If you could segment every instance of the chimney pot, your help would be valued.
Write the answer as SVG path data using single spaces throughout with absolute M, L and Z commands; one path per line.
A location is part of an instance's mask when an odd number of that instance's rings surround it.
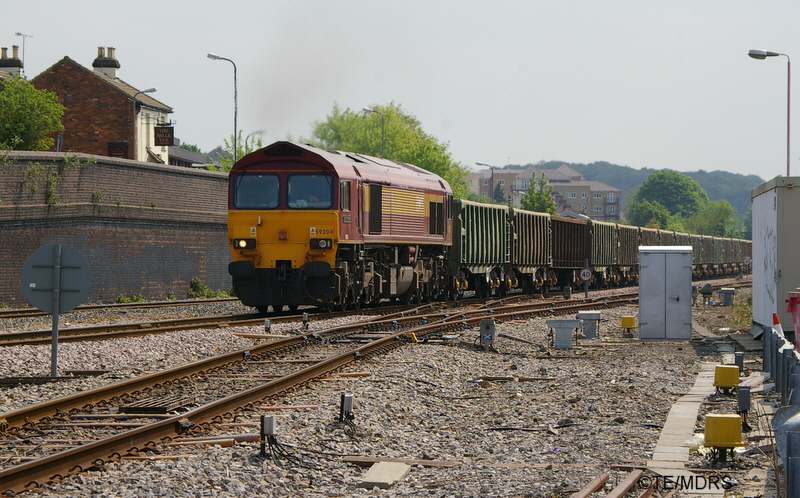
M 97 58 L 105 58 L 105 49 L 103 46 L 99 46 L 98 49 L 98 53 Z
M 7 59 L 7 47 L 3 47 L 0 49 L 1 53 L 0 58 L 3 59 Z
M 12 58 L 15 59 L 19 59 L 19 46 L 17 45 L 13 45 L 12 48 Z
M 107 57 L 111 59 L 115 59 L 115 48 L 113 47 L 108 47 L 107 50 Z

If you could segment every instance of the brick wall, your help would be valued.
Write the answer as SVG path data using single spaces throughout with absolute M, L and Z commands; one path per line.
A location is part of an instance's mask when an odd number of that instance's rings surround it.
M 213 289 L 229 290 L 230 282 L 227 267 L 230 257 L 227 241 L 227 176 L 223 173 L 79 154 L 44 152 L 0 152 L 0 302 L 14 307 L 27 305 L 20 283 L 20 271 L 28 255 L 42 245 L 56 243 L 72 246 L 86 259 L 92 273 L 88 301 L 112 302 L 120 295 L 141 294 L 150 299 L 164 299 L 171 291 L 177 298 L 185 298 L 190 280 L 196 276 Z
M 92 71 L 65 57 L 32 80 L 35 87 L 57 93 L 59 102 L 66 107 L 62 122 L 65 126 L 61 151 L 70 152 L 78 151 L 90 154 L 108 155 L 108 143 L 126 141 L 130 144 L 132 137 L 132 101 L 117 89 L 93 74 Z

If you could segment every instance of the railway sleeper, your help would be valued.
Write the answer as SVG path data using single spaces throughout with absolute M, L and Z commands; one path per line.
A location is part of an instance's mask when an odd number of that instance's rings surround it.
M 127 405 L 120 406 L 119 413 L 136 414 L 165 414 L 187 406 L 196 402 L 195 397 L 177 396 L 155 396 L 139 400 Z

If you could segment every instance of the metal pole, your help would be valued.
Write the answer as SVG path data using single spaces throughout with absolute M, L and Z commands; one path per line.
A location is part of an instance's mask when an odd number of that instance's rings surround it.
M 58 377 L 58 327 L 60 308 L 60 290 L 62 245 L 58 244 L 54 246 L 53 286 L 52 332 L 51 353 L 51 377 Z
M 790 59 L 788 55 L 784 54 L 787 58 L 787 177 L 791 176 L 790 175 L 790 92 L 791 72 L 791 68 Z
M 208 52 L 207 57 L 213 60 L 224 60 L 229 62 L 233 65 L 234 75 L 234 102 L 235 106 L 234 113 L 234 122 L 233 151 L 234 163 L 238 161 L 238 95 L 237 72 L 236 64 L 230 59 Z
M 586 280 L 584 284 L 585 290 L 585 299 L 589 299 L 589 280 Z M 586 258 L 584 267 L 589 270 L 589 260 L 587 259 Z

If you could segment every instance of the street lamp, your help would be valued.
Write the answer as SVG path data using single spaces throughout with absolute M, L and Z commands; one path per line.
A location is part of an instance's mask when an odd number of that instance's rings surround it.
M 27 37 L 33 37 L 32 35 L 28 35 L 20 32 L 16 32 L 15 35 L 18 36 L 22 37 L 23 40 L 22 45 L 22 65 L 23 63 L 22 73 L 24 76 L 25 62 L 25 41 Z
M 249 151 L 247 146 L 248 140 L 251 136 L 256 135 L 262 135 L 267 132 L 265 131 L 267 130 L 262 129 L 249 133 L 246 137 L 244 147 L 245 145 L 245 153 L 248 153 Z
M 385 129 L 384 122 L 384 117 L 383 113 L 377 110 L 367 107 L 363 107 L 362 110 L 366 112 L 376 113 L 380 115 L 381 116 L 382 128 L 382 141 L 381 156 L 383 159 L 384 155 Z
M 158 90 L 156 87 L 153 87 L 148 89 L 136 92 L 133 97 L 133 104 L 132 127 L 132 153 L 131 158 L 136 161 L 136 99 L 139 94 L 146 93 L 152 93 Z
M 493 166 L 486 163 L 481 162 L 477 162 L 474 164 L 481 166 L 489 167 L 491 171 L 491 187 L 489 193 L 489 198 L 493 200 L 494 202 L 494 191 L 495 187 L 494 182 L 494 168 Z
M 233 141 L 234 159 L 234 164 L 238 159 L 238 138 L 237 134 L 238 130 L 237 126 L 238 110 L 238 101 L 237 78 L 237 73 L 236 64 L 232 60 L 209 52 L 206 57 L 213 60 L 224 60 L 229 62 L 233 65 L 234 73 L 234 101 L 235 105 L 234 120 L 234 137 Z
M 790 57 L 786 54 L 763 50 L 751 49 L 748 54 L 751 58 L 762 60 L 768 57 L 784 56 L 787 57 L 787 177 L 790 177 L 790 92 L 791 72 Z

